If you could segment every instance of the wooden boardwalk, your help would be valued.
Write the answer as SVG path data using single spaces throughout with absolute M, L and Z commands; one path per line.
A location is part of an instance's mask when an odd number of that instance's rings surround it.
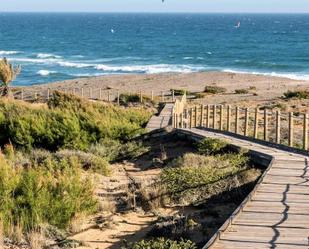
M 147 131 L 152 131 L 157 129 L 164 128 L 172 124 L 172 113 L 174 105 L 174 103 L 167 103 L 158 116 L 152 116 L 148 123 L 146 127 Z
M 254 248 L 258 249 L 269 248 L 279 248 L 288 249 L 309 248 L 309 157 L 270 147 L 224 134 L 196 128 L 191 129 L 179 129 L 179 132 L 206 137 L 223 139 L 231 144 L 260 153 L 267 154 L 273 158 L 272 163 L 264 174 L 253 195 L 238 214 L 234 216 L 227 228 L 218 232 L 204 248 L 223 249 L 237 249 Z

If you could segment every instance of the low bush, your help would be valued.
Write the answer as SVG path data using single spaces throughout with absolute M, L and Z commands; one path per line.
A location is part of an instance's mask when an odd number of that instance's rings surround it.
M 108 161 L 107 159 L 103 157 L 97 156 L 93 154 L 80 151 L 68 150 L 62 150 L 55 153 L 55 157 L 59 160 L 69 160 L 72 158 L 76 158 L 76 159 L 83 169 L 89 171 L 89 170 L 103 175 L 105 176 L 109 176 L 111 172 L 110 166 Z
M 180 241 L 176 241 L 168 239 L 162 238 L 156 238 L 158 239 L 147 240 L 143 240 L 139 242 L 131 243 L 129 243 L 121 248 L 122 249 L 195 249 L 197 248 L 195 244 L 192 241 L 186 240 L 181 239 Z
M 88 151 L 98 156 L 106 158 L 107 160 L 111 162 L 118 161 L 126 159 L 134 159 L 149 151 L 149 148 L 143 145 L 143 143 L 139 142 L 132 141 L 124 143 L 121 142 L 117 140 L 112 140 L 107 138 L 102 140 L 98 143 L 91 146 Z
M 185 94 L 185 92 L 188 96 L 190 93 L 190 92 L 186 90 L 182 89 L 171 89 L 171 92 L 174 91 L 174 95 L 177 96 L 181 96 Z
M 235 92 L 235 94 L 248 94 L 249 92 L 249 90 L 247 89 L 236 89 Z
M 142 100 L 141 102 L 141 98 L 140 94 L 120 94 L 119 99 L 119 103 L 122 105 L 127 106 L 131 104 L 137 104 L 139 103 L 148 105 L 153 106 L 154 106 L 158 103 L 156 101 L 151 99 L 152 98 L 146 95 L 142 95 Z
M 71 219 L 80 214 L 91 214 L 97 210 L 97 201 L 93 196 L 93 187 L 91 181 L 85 177 L 81 177 L 81 170 L 78 162 L 73 159 L 56 161 L 48 159 L 39 164 L 28 165 L 28 168 L 17 167 L 4 157 L 4 155 L 0 154 L 0 219 L 2 223 L 5 235 L 10 237 L 16 235 L 16 228 L 24 233 L 36 230 L 43 224 L 47 223 L 55 226 L 59 228 L 67 228 Z
M 309 99 L 309 91 L 305 90 L 301 90 L 297 91 L 288 91 L 284 93 L 284 98 L 287 99 L 295 98 L 296 99 Z
M 245 167 L 247 162 L 247 158 L 243 155 L 230 157 L 230 155 L 221 156 L 217 157 L 213 156 L 207 156 L 192 154 L 187 154 L 182 157 L 176 160 L 168 167 L 164 169 L 161 175 L 161 179 L 163 184 L 169 192 L 176 196 L 183 191 L 187 190 L 212 183 L 226 177 L 234 174 L 240 171 Z
M 225 93 L 227 91 L 226 88 L 215 86 L 207 86 L 204 88 L 204 92 L 207 93 L 214 94 Z
M 0 100 L 0 130 L 1 128 L 0 141 L 1 144 L 6 144 L 11 141 L 14 146 L 30 149 L 34 147 L 50 150 L 57 150 L 63 148 L 84 150 L 92 144 L 97 142 L 104 138 L 118 139 L 123 140 L 129 139 L 143 132 L 142 126 L 147 122 L 152 113 L 142 108 L 130 108 L 126 109 L 121 107 L 90 102 L 73 96 L 56 92 L 50 100 L 47 107 L 28 104 L 12 100 Z
M 206 155 L 214 155 L 222 152 L 226 149 L 228 145 L 227 142 L 224 141 L 219 139 L 205 138 L 207 139 L 204 139 L 197 144 L 197 148 L 199 152 L 200 153 Z

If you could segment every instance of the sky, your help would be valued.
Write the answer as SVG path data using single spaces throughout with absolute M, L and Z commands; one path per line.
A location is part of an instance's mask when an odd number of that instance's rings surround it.
M 222 12 L 240 12 L 283 13 L 309 13 L 309 0 L 165 0 L 164 4 L 161 0 L 0 0 L 0 11 L 19 12 L 19 11 L 26 12 Z

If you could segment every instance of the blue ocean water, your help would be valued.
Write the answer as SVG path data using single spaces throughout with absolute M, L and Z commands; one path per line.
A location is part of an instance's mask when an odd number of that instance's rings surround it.
M 232 71 L 279 75 L 297 79 L 309 79 L 309 15 L 265 14 L 94 14 L 0 13 L 0 57 L 7 57 L 15 64 L 21 64 L 23 68 L 22 73 L 15 81 L 15 85 L 26 85 L 56 81 L 74 78 L 112 74 L 143 73 L 185 72 L 208 71 Z M 237 22 L 240 22 L 240 27 L 236 29 Z

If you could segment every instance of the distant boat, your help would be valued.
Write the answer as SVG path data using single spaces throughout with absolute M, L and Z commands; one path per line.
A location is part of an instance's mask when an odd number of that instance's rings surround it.
M 240 20 L 237 24 L 236 26 L 235 24 L 235 28 L 240 28 L 241 24 Z

